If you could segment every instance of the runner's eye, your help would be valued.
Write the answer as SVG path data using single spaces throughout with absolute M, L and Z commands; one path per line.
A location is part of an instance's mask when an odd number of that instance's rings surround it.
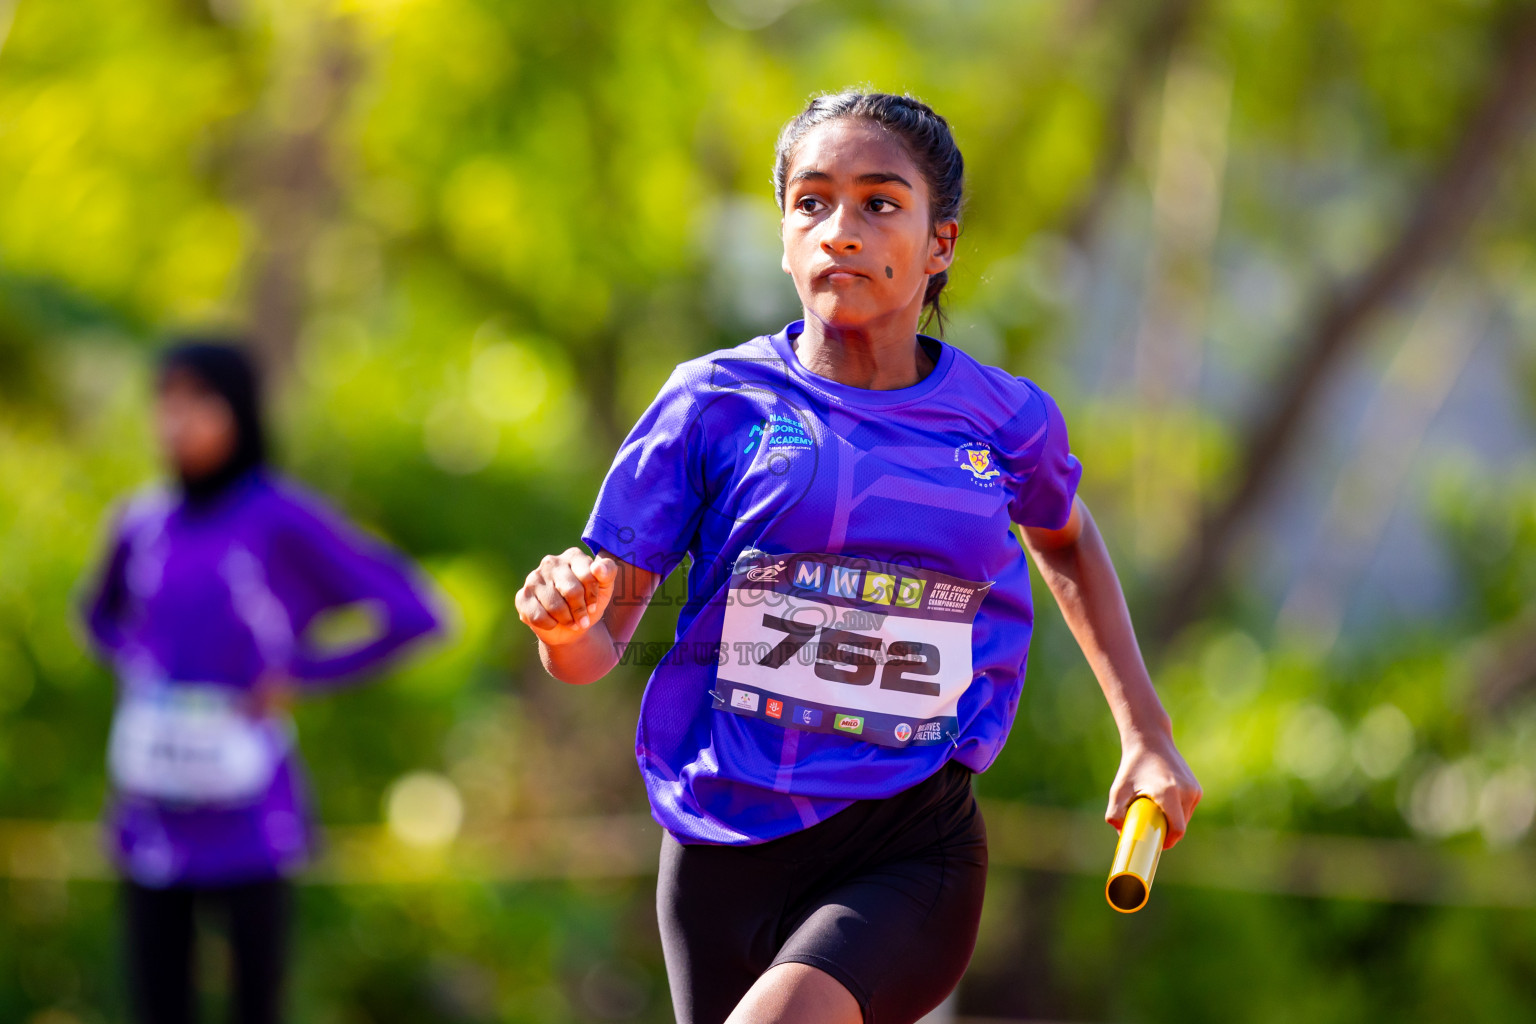
M 880 196 L 876 196 L 869 200 L 868 205 L 872 212 L 880 213 L 893 211 L 900 208 L 896 202 L 888 197 Z
M 812 196 L 808 196 L 800 199 L 795 203 L 795 208 L 804 213 L 811 214 L 816 212 L 816 208 L 821 205 L 820 200 Z

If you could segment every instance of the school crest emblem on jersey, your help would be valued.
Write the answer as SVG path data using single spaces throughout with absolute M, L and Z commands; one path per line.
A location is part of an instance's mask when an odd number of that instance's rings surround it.
M 999 477 L 1001 472 L 992 461 L 992 454 L 989 448 L 981 444 L 969 444 L 956 449 L 955 458 L 961 469 L 969 473 L 975 481 L 985 483 Z

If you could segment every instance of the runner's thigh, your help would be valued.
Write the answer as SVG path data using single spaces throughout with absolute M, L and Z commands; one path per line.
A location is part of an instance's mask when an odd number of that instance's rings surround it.
M 820 968 L 846 986 L 864 1010 L 866 1024 L 899 1024 L 916 1021 L 942 1002 L 957 985 L 973 953 L 985 888 L 987 859 L 985 835 L 978 812 L 973 829 L 924 853 L 874 866 L 819 896 L 807 907 L 773 962 L 799 962 Z
M 657 913 L 677 1024 L 722 1024 L 759 976 L 769 967 L 777 950 L 774 940 L 778 919 L 784 903 L 784 887 L 772 865 L 759 865 L 750 851 L 732 847 L 686 846 L 664 833 L 657 893 Z

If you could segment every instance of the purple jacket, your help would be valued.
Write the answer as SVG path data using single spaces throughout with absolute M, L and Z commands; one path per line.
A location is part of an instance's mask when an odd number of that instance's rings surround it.
M 267 720 L 255 734 L 272 745 L 257 790 L 240 800 L 167 799 L 127 790 L 117 769 L 125 707 L 140 709 L 168 697 L 227 698 L 232 706 L 264 676 L 275 674 L 310 692 L 345 683 L 377 666 L 406 643 L 440 628 L 440 617 L 430 608 L 427 586 L 404 558 L 351 527 L 316 498 L 261 471 L 254 471 L 205 506 L 190 506 L 168 491 L 147 491 L 131 499 L 116 519 L 108 558 L 85 605 L 86 624 L 100 655 L 114 667 L 120 686 L 112 753 L 115 779 L 107 811 L 110 847 L 121 872 L 146 885 L 225 884 L 283 874 L 307 861 L 315 840 L 299 760 L 284 722 Z M 381 632 L 360 646 L 339 652 L 318 652 L 305 639 L 309 625 L 325 610 L 363 602 L 380 609 Z

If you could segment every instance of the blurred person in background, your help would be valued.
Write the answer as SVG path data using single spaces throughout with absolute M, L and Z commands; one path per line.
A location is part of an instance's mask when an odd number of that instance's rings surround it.
M 1168 846 L 1179 840 L 1201 795 L 1142 660 L 1115 569 L 1077 486 L 1081 472 L 1057 404 L 1037 385 L 918 332 L 924 314 L 936 311 L 955 249 L 963 190 L 963 160 L 945 119 L 910 96 L 847 93 L 817 97 L 781 133 L 774 172 L 786 272 L 793 278 L 805 317 L 778 332 L 680 364 L 620 448 L 581 538 L 588 547 L 545 557 L 516 596 L 520 616 L 538 637 L 545 666 L 562 681 L 587 684 L 612 670 L 656 589 L 686 554 L 693 559 L 675 647 L 657 668 L 643 697 L 635 751 L 663 837 L 657 909 L 674 1004 L 680 1024 L 899 1024 L 918 1020 L 954 990 L 974 949 L 987 872 L 987 841 L 971 782 L 998 757 L 1018 707 L 1033 624 L 1028 563 L 1014 524 L 1096 674 L 1120 731 L 1122 755 L 1105 818 L 1119 827 L 1134 796 L 1151 796 L 1168 815 Z
M 358 679 L 411 642 L 441 628 L 425 580 L 404 558 L 347 524 L 318 498 L 268 470 L 257 373 L 242 348 L 218 339 L 189 339 L 168 348 L 159 362 L 153 415 L 162 455 L 174 482 L 127 499 L 112 525 L 108 553 L 90 589 L 83 612 L 94 647 L 116 672 L 119 693 L 109 745 L 108 843 L 123 886 L 129 980 L 136 1019 L 146 1024 L 180 1024 L 196 1019 L 194 918 L 199 907 L 214 907 L 226 923 L 232 962 L 232 1018 L 240 1024 L 270 1024 L 281 1019 L 292 898 L 288 877 L 312 855 L 315 836 L 288 703 L 292 694 L 317 692 Z M 341 650 L 321 646 L 310 629 L 323 612 L 362 605 L 375 624 L 370 638 Z

